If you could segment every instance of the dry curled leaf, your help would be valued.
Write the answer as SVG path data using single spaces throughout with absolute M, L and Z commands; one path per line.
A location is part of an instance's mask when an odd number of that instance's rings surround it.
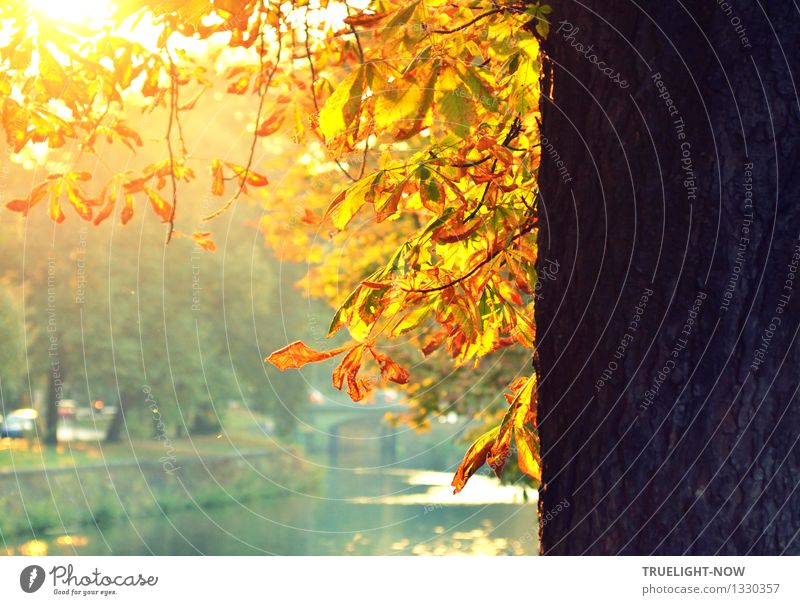
M 470 477 L 482 467 L 486 460 L 490 450 L 499 432 L 500 427 L 496 427 L 482 435 L 473 443 L 465 455 L 455 474 L 451 484 L 454 488 L 454 494 L 460 492 L 466 484 Z
M 399 384 L 406 384 L 409 379 L 409 375 L 408 371 L 393 360 L 387 355 L 379 352 L 370 347 L 370 351 L 376 361 L 379 365 L 381 370 L 381 376 L 386 380 Z
M 283 370 L 295 368 L 300 368 L 309 363 L 320 361 L 331 358 L 345 351 L 348 347 L 344 346 L 328 351 L 317 351 L 309 347 L 303 342 L 298 340 L 283 347 L 270 354 L 265 360 L 269 362 L 279 369 Z

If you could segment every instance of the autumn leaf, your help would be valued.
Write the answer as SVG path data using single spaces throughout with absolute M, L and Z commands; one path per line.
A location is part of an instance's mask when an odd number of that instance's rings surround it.
M 406 179 L 396 186 L 390 195 L 383 198 L 380 201 L 376 200 L 374 204 L 376 213 L 376 222 L 380 223 L 390 217 L 397 212 L 399 204 L 402 198 L 408 180 Z
M 517 448 L 518 458 L 518 466 L 521 471 L 537 481 L 541 481 L 541 467 L 539 463 L 539 456 L 535 436 L 525 428 L 515 429 L 515 443 Z
M 447 127 L 451 129 L 460 136 L 467 137 L 472 127 L 472 123 L 476 116 L 472 99 L 472 94 L 462 85 L 453 90 L 446 90 L 437 103 L 437 111 L 446 122 Z
M 110 193 L 107 193 L 108 187 L 105 187 L 99 198 L 100 203 L 105 199 L 106 201 L 103 207 L 94 218 L 93 223 L 95 226 L 100 224 L 103 221 L 110 216 L 114 209 L 117 197 L 117 188 L 115 184 L 112 188 Z
M 356 378 L 361 366 L 364 352 L 367 346 L 363 344 L 359 344 L 351 348 L 333 372 L 333 386 L 341 391 L 346 384 L 350 396 L 353 401 L 361 401 L 369 389 L 364 381 Z
M 26 215 L 32 207 L 41 201 L 46 195 L 51 185 L 50 181 L 45 181 L 35 186 L 27 198 L 10 200 L 6 205 L 10 210 L 20 212 Z
M 500 427 L 496 427 L 482 435 L 471 445 L 457 469 L 451 484 L 454 488 L 454 494 L 460 492 L 466 484 L 470 477 L 484 465 L 491 448 L 499 432 Z
M 265 360 L 281 370 L 302 368 L 306 364 L 331 358 L 347 350 L 348 346 L 343 346 L 327 351 L 317 351 L 309 347 L 303 342 L 298 340 L 283 347 L 270 354 Z
M 364 82 L 365 72 L 364 67 L 360 68 L 352 72 L 338 85 L 333 93 L 326 101 L 319 113 L 319 122 L 320 128 L 327 141 L 347 130 L 353 122 L 360 108 Z
M 381 180 L 383 174 L 380 170 L 378 173 L 370 175 L 358 181 L 342 192 L 330 203 L 325 213 L 324 218 L 331 219 L 334 225 L 340 229 L 344 229 L 358 212 L 368 201 L 368 196 Z
M 319 224 L 322 220 L 322 218 L 308 208 L 304 208 L 303 215 L 300 219 L 302 222 L 311 225 L 315 225 Z
M 381 370 L 381 374 L 384 379 L 399 384 L 406 384 L 409 379 L 409 374 L 407 370 L 403 368 L 387 355 L 380 353 L 370 346 L 370 351 L 376 361 L 379 365 Z
M 220 196 L 224 193 L 225 187 L 222 161 L 218 159 L 213 159 L 211 169 L 213 179 L 212 190 L 212 194 L 216 196 Z
M 519 389 L 510 406 L 499 428 L 497 437 L 486 460 L 497 475 L 501 474 L 510 451 L 512 436 L 526 439 L 526 424 L 536 425 L 534 411 L 536 379 L 535 373 L 520 386 L 518 381 L 515 385 Z
M 133 216 L 134 212 L 134 198 L 132 194 L 125 192 L 125 202 L 120 216 L 120 220 L 123 225 L 127 224 Z
M 373 13 L 369 14 L 361 12 L 344 18 L 344 23 L 356 27 L 360 27 L 369 28 L 374 26 L 387 16 L 387 13 Z
M 216 251 L 217 247 L 214 241 L 213 241 L 211 232 L 207 231 L 201 232 L 194 232 L 191 237 L 195 242 L 198 246 L 205 250 L 212 252 Z
M 265 137 L 276 132 L 281 126 L 284 120 L 284 116 L 283 112 L 278 112 L 263 121 L 256 131 L 256 135 L 260 137 Z
M 65 188 L 69 202 L 78 213 L 83 220 L 90 221 L 92 218 L 92 211 L 84 197 L 83 193 L 76 185 L 73 180 L 67 179 L 65 182 Z
M 50 189 L 49 205 L 48 212 L 51 219 L 59 224 L 64 221 L 66 217 L 64 214 L 59 201 L 61 189 L 60 183 Z
M 265 186 L 269 183 L 267 177 L 251 170 L 243 166 L 227 162 L 225 164 L 232 169 L 240 179 L 244 179 L 246 184 L 257 187 Z
M 163 222 L 167 222 L 170 220 L 172 211 L 172 205 L 163 198 L 159 193 L 152 189 L 145 187 L 144 191 L 156 213 L 161 218 Z

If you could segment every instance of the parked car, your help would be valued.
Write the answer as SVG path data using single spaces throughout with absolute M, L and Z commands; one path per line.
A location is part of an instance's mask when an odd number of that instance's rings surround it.
M 0 420 L 0 438 L 21 439 L 26 437 L 35 430 L 35 421 L 38 416 L 38 411 L 29 408 L 14 410 Z

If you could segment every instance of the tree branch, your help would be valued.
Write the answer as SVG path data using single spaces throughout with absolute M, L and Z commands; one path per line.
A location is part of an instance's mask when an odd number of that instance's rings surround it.
M 502 144 L 503 147 L 508 147 L 513 140 L 519 135 L 522 129 L 522 123 L 519 117 L 515 117 L 509 130 Z M 465 219 L 465 222 L 468 222 L 474 218 L 484 203 L 487 195 L 489 187 L 492 181 L 487 181 L 487 182 L 480 200 L 478 204 L 469 214 Z M 490 169 L 490 173 L 494 173 L 497 165 L 497 159 L 495 158 Z
M 431 33 L 442 34 L 452 34 L 464 30 L 477 22 L 485 18 L 504 11 L 505 7 L 501 7 L 488 11 L 477 16 L 468 22 L 462 25 L 452 29 L 441 29 L 431 30 Z
M 535 216 L 527 220 L 516 234 L 509 239 L 504 247 L 495 250 L 489 253 L 486 258 L 471 269 L 465 274 L 445 284 L 428 288 L 403 288 L 402 291 L 410 293 L 431 293 L 444 290 L 460 283 L 469 278 L 484 266 L 492 261 L 512 243 L 521 237 L 533 230 L 537 223 Z

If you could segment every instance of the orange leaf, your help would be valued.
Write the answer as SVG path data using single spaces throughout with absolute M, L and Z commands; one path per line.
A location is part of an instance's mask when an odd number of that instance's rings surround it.
M 193 232 L 192 238 L 197 244 L 199 246 L 205 250 L 212 252 L 216 251 L 217 247 L 215 243 L 211 238 L 211 232 L 206 231 L 202 232 Z
M 89 221 L 92 217 L 92 211 L 83 195 L 83 192 L 70 181 L 66 181 L 65 186 L 68 200 L 78 213 L 83 220 Z
M 409 379 L 409 372 L 398 364 L 387 355 L 381 353 L 370 347 L 370 351 L 381 369 L 381 374 L 384 379 L 399 384 L 406 384 Z
M 152 189 L 145 187 L 144 191 L 150 201 L 153 208 L 163 222 L 167 222 L 170 220 L 172 212 L 172 205 L 165 200 L 159 193 Z
M 266 176 L 260 174 L 247 169 L 244 167 L 236 164 L 226 163 L 240 178 L 244 179 L 246 183 L 252 186 L 259 187 L 264 186 L 268 184 L 268 180 Z
M 523 427 L 515 428 L 515 441 L 518 453 L 518 465 L 521 471 L 528 475 L 537 481 L 541 481 L 541 469 L 538 458 L 534 435 Z
M 213 159 L 211 169 L 213 177 L 212 194 L 216 196 L 221 196 L 224 192 L 225 187 L 222 163 L 220 159 Z
M 357 379 L 357 374 L 360 370 L 364 351 L 367 345 L 359 344 L 352 347 L 333 372 L 333 384 L 337 389 L 342 390 L 346 381 L 349 395 L 353 401 L 360 401 L 366 394 L 369 390 L 369 384 L 362 379 Z
M 66 218 L 64 214 L 59 201 L 61 189 L 60 186 L 55 186 L 50 190 L 49 207 L 49 214 L 50 218 L 58 223 L 63 222 Z
M 282 112 L 274 114 L 265 120 L 258 128 L 256 132 L 256 136 L 264 137 L 274 133 L 280 128 L 284 120 L 284 116 Z
M 309 363 L 321 361 L 335 356 L 346 350 L 346 346 L 341 347 L 328 351 L 317 351 L 307 346 L 301 341 L 296 341 L 273 352 L 265 360 L 269 362 L 282 371 L 291 368 L 300 368 Z
M 488 462 L 499 477 L 509 453 L 512 435 L 516 435 L 525 430 L 525 423 L 535 424 L 535 416 L 534 407 L 535 399 L 536 376 L 532 375 L 520 388 L 518 380 L 511 384 L 517 387 L 518 391 L 499 428 L 499 433 L 488 457 Z
M 440 347 L 448 336 L 448 332 L 446 330 L 442 330 L 432 335 L 426 343 L 420 349 L 422 353 L 426 356 L 430 355 Z
M 134 212 L 134 206 L 133 208 L 134 198 L 131 193 L 125 193 L 125 204 L 121 213 L 120 220 L 123 225 L 127 224 L 133 216 Z
M 376 24 L 386 17 L 387 13 L 383 13 L 367 14 L 362 13 L 349 16 L 343 19 L 343 22 L 354 27 L 370 27 Z
M 13 199 L 6 203 L 6 207 L 10 210 L 23 213 L 26 216 L 30 208 L 30 204 L 28 198 L 16 198 L 18 199 Z
M 470 477 L 481 468 L 486 461 L 487 456 L 498 434 L 500 427 L 495 428 L 485 433 L 474 442 L 466 453 L 455 474 L 451 484 L 454 488 L 454 494 L 460 492 L 466 484 Z
M 375 203 L 376 216 L 376 222 L 380 223 L 392 215 L 397 211 L 399 203 L 405 190 L 406 181 L 402 181 L 384 201 L 378 202 Z
M 20 212 L 27 216 L 28 211 L 36 204 L 42 200 L 46 194 L 51 184 L 48 180 L 37 185 L 31 192 L 27 198 L 21 199 L 14 199 L 8 202 L 6 205 L 10 210 Z
M 323 218 L 319 216 L 314 212 L 306 207 L 304 210 L 304 215 L 300 218 L 301 222 L 312 225 L 320 224 Z
M 93 222 L 94 226 L 98 225 L 107 218 L 112 212 L 115 206 L 117 193 L 116 190 L 116 186 L 112 186 L 112 192 L 108 196 L 105 205 L 95 217 Z M 98 200 L 98 202 L 102 202 L 103 199 L 106 199 L 106 194 L 107 190 L 105 187 Z

